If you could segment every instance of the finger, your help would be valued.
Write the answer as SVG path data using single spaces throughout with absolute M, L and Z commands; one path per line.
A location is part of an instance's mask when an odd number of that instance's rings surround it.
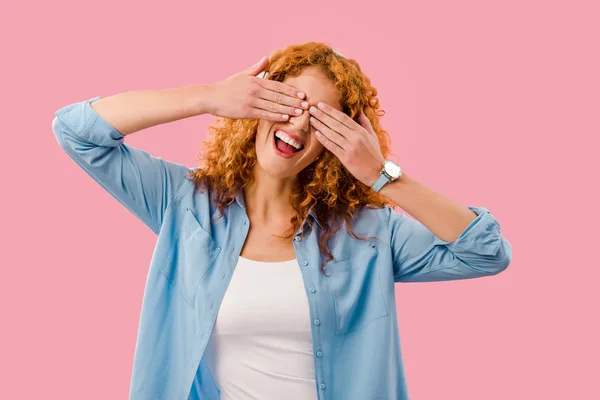
M 337 144 L 332 141 L 325 135 L 319 131 L 316 131 L 316 136 L 320 142 L 324 147 L 330 151 L 336 156 L 339 158 L 342 150 Z
M 347 128 L 351 130 L 356 130 L 356 122 L 351 118 L 343 112 L 323 102 L 319 102 L 317 110 L 314 115 L 318 118 L 322 120 L 329 125 L 328 121 L 335 121 L 343 125 Z M 326 119 L 320 118 L 322 113 Z
M 361 110 L 358 116 L 358 120 L 360 125 L 365 128 L 368 133 L 372 135 L 376 135 L 373 129 L 372 125 L 370 121 L 366 115 L 363 110 Z
M 284 105 L 295 108 L 308 109 L 309 103 L 297 97 L 293 97 L 285 95 L 284 93 L 272 91 L 265 88 L 261 88 L 258 93 L 258 97 L 272 102 Z
M 255 76 L 261 72 L 268 64 L 268 58 L 267 56 L 263 56 L 260 61 L 245 70 L 244 73 L 251 76 Z
M 349 144 L 346 138 L 330 128 L 314 117 L 311 116 L 310 119 L 311 124 L 315 127 L 315 129 L 321 133 L 329 140 L 334 143 L 342 150 Z
M 347 138 L 353 134 L 352 130 L 342 123 L 328 114 L 320 110 L 313 106 L 311 106 L 309 110 L 310 114 L 318 120 L 329 128 L 335 131 L 342 136 Z M 356 125 L 356 122 L 352 121 L 355 125 Z
M 250 118 L 256 118 L 278 122 L 285 121 L 289 120 L 289 115 L 270 111 L 258 108 L 252 108 Z
M 297 99 L 295 98 L 305 99 L 305 94 L 297 89 L 291 86 L 278 81 L 270 80 L 260 80 L 257 78 L 259 84 L 266 89 L 270 90 L 274 92 L 281 93 L 292 98 Z
M 293 107 L 287 106 L 270 101 L 258 98 L 257 100 L 256 98 L 252 100 L 251 104 L 253 107 L 261 109 L 275 113 L 292 115 L 297 116 L 301 115 L 304 111 L 300 108 Z

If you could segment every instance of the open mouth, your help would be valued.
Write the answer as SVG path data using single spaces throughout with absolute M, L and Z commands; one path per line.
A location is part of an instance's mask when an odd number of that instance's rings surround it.
M 295 142 L 288 137 L 283 134 L 283 138 L 277 136 L 277 131 L 273 133 L 274 147 L 276 151 L 279 155 L 286 158 L 291 157 L 297 154 L 303 150 L 305 146 L 301 144 Z

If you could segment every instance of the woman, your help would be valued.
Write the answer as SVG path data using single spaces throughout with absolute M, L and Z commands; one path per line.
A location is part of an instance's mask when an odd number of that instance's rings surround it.
M 500 225 L 486 208 L 462 205 L 416 182 L 389 158 L 389 135 L 380 127 L 378 93 L 355 61 L 344 57 L 325 44 L 312 42 L 285 48 L 248 69 L 217 83 L 164 90 L 131 92 L 70 104 L 57 111 L 52 128 L 62 148 L 91 176 L 159 236 L 146 282 L 130 390 L 130 399 L 343 399 L 408 399 L 401 352 L 394 292 L 394 282 L 441 281 L 496 275 L 510 265 L 511 245 L 500 235 Z M 205 145 L 202 167 L 192 169 L 158 158 L 124 143 L 124 137 L 147 127 L 206 113 L 220 117 Z M 396 204 L 416 219 L 392 210 Z M 256 77 L 263 70 L 268 79 Z

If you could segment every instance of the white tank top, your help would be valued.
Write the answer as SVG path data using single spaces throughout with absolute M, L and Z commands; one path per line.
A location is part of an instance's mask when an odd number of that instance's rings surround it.
M 297 259 L 283 262 L 260 262 L 244 258 L 240 256 L 217 316 L 215 324 L 204 355 L 220 392 L 221 400 L 271 399 L 302 400 L 317 400 L 317 390 L 314 374 L 314 360 L 308 301 Z

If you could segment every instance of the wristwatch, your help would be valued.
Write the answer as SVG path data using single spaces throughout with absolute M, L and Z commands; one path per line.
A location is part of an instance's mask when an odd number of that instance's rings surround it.
M 380 191 L 384 185 L 397 179 L 402 175 L 402 171 L 399 165 L 393 161 L 389 160 L 385 160 L 382 165 L 381 173 L 379 179 L 373 184 L 372 189 L 376 192 Z

